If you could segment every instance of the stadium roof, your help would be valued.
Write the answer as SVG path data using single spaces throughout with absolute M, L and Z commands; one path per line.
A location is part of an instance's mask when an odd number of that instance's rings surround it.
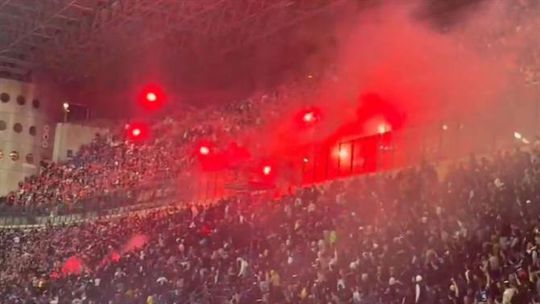
M 56 76 L 63 80 L 75 79 L 87 76 L 128 50 L 132 52 L 137 52 L 159 40 L 164 40 L 179 53 L 197 53 L 203 49 L 216 50 L 216 56 L 244 46 L 279 31 L 284 28 L 345 1 L 335 0 L 0 0 L 0 77 L 27 80 L 31 79 L 32 71 L 43 69 L 53 71 Z

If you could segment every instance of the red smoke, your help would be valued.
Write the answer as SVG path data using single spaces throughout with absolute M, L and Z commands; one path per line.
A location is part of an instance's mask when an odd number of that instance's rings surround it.
M 126 244 L 122 247 L 120 251 L 112 250 L 108 255 L 104 257 L 99 266 L 102 267 L 112 262 L 115 263 L 120 261 L 121 257 L 127 253 L 141 249 L 147 244 L 149 240 L 148 236 L 141 234 L 136 234 L 131 237 Z
M 132 236 L 122 249 L 122 254 L 140 249 L 144 247 L 149 240 L 148 236 L 142 234 L 138 234 L 133 236 Z
M 292 92 L 286 91 L 279 105 L 285 114 L 237 140 L 249 149 L 252 162 L 268 159 L 278 161 L 279 175 L 285 176 L 283 168 L 293 168 L 297 171 L 315 171 L 312 177 L 338 174 L 345 169 L 356 172 L 387 168 L 397 164 L 405 165 L 413 163 L 423 157 L 426 150 L 436 148 L 441 151 L 442 136 L 454 136 L 453 147 L 461 153 L 467 152 L 466 141 L 470 145 L 484 139 L 491 139 L 501 125 L 507 125 L 508 111 L 493 111 L 494 105 L 507 98 L 510 85 L 519 80 L 515 74 L 514 56 L 506 50 L 492 49 L 487 53 L 475 46 L 484 35 L 475 25 L 481 24 L 484 30 L 493 28 L 501 18 L 493 18 L 491 14 L 470 17 L 471 23 L 463 23 L 449 31 L 441 31 L 424 21 L 416 18 L 417 5 L 423 1 L 387 1 L 388 5 L 380 5 L 360 11 L 352 10 L 349 16 L 340 16 L 342 21 L 335 32 L 335 46 L 325 48 L 307 61 L 316 63 L 310 69 L 318 74 L 316 78 L 310 77 L 310 90 L 295 95 L 295 84 L 290 84 Z M 339 155 L 339 145 L 362 137 L 366 139 L 360 147 L 354 145 L 343 148 L 350 155 Z M 325 116 L 314 124 L 305 124 L 312 121 L 311 108 L 317 109 Z M 476 118 L 486 113 L 493 115 L 491 120 Z M 510 31 L 525 31 L 509 25 Z M 353 156 L 362 161 L 348 161 Z M 529 35 L 515 34 L 525 39 Z M 444 124 L 446 134 L 440 133 Z M 255 165 L 259 173 L 262 167 Z M 331 153 L 338 148 L 338 154 Z
M 75 256 L 72 256 L 66 260 L 61 270 L 62 275 L 66 276 L 74 274 L 78 275 L 79 274 L 83 271 L 84 265 L 83 261 L 79 258 Z

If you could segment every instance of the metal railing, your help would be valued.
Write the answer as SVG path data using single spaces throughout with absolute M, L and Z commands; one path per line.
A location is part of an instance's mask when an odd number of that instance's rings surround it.
M 29 208 L 23 209 L 15 207 L 9 209 L 4 205 L 4 210 L 0 210 L 0 227 L 31 226 L 56 225 L 66 223 L 79 222 L 104 217 L 117 216 L 123 214 L 167 206 L 175 202 L 184 201 L 189 198 L 183 197 L 179 194 L 177 185 L 171 181 L 157 183 L 147 184 L 136 189 L 132 189 L 125 191 L 116 191 L 107 195 L 103 195 L 86 200 L 80 201 L 73 205 L 59 204 L 51 209 L 35 209 Z

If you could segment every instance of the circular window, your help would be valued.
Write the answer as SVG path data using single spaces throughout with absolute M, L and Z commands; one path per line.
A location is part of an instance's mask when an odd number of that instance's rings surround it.
M 19 153 L 17 151 L 14 151 L 10 152 L 10 157 L 12 161 L 17 161 L 19 158 Z
M 32 106 L 36 109 L 38 109 L 40 106 L 40 101 L 37 99 L 33 99 L 32 104 Z
M 1 100 L 4 104 L 5 103 L 9 102 L 10 98 L 10 95 L 7 93 L 1 93 L 0 96 L 0 102 Z
M 35 136 L 37 132 L 36 129 L 36 127 L 35 126 L 31 126 L 29 129 L 29 134 L 33 136 Z
M 26 100 L 24 96 L 20 95 L 17 98 L 17 103 L 20 105 L 24 105 L 26 102 Z
M 0 121 L 0 131 L 6 130 L 7 129 L 7 125 L 5 121 L 1 120 Z
M 15 123 L 13 127 L 13 130 L 17 133 L 18 133 L 22 132 L 23 128 L 22 124 L 18 123 Z
M 34 158 L 32 153 L 30 153 L 26 155 L 26 162 L 30 164 L 33 164 L 34 162 Z

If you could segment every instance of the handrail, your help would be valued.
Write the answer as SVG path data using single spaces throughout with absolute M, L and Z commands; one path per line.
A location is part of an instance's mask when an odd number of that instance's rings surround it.
M 25 227 L 35 227 L 47 225 L 52 225 L 76 222 L 103 217 L 114 216 L 136 212 L 143 210 L 153 209 L 169 205 L 173 202 L 179 200 L 184 201 L 187 197 L 181 197 L 176 188 L 174 183 L 168 181 L 160 184 L 153 183 L 145 185 L 137 190 L 130 189 L 124 192 L 116 192 L 110 195 L 92 198 L 88 201 L 81 201 L 76 208 L 69 208 L 64 210 L 56 208 L 56 210 L 48 212 L 41 210 L 34 212 L 27 210 L 16 210 L 16 212 L 4 212 L 0 211 L 0 228 Z

